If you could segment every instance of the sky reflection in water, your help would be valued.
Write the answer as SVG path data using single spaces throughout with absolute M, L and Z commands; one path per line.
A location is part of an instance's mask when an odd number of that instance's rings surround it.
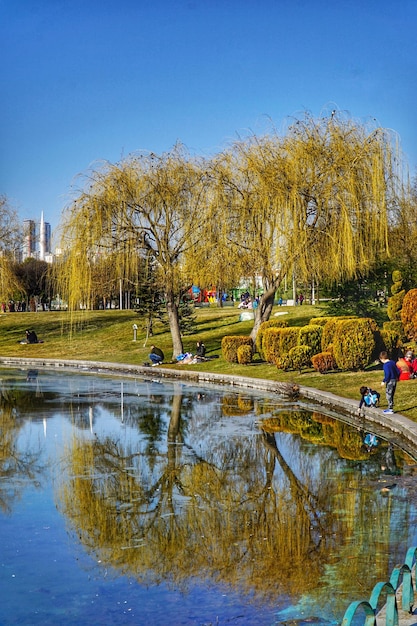
M 201 388 L 187 384 L 43 371 L 1 370 L 0 535 L 2 539 L 0 579 L 0 624 L 170 624 L 201 625 L 234 623 L 268 625 L 290 620 L 309 623 L 339 622 L 351 600 L 367 599 L 375 583 L 388 578 L 394 565 L 404 559 L 407 548 L 416 543 L 416 509 L 409 495 L 415 462 L 399 450 L 390 450 L 383 440 L 370 454 L 362 446 L 363 433 L 343 423 L 269 396 L 227 388 Z

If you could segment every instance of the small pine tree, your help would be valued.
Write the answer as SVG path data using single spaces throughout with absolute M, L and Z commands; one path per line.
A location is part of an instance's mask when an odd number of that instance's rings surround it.
M 158 289 L 158 284 L 154 267 L 151 261 L 149 261 L 143 265 L 143 272 L 139 277 L 139 282 L 136 295 L 137 301 L 135 310 L 142 318 L 143 324 L 146 334 L 145 346 L 148 337 L 153 335 L 153 327 L 155 321 L 159 321 L 161 324 L 166 325 L 167 321 L 166 307 L 164 301 L 162 290 Z
M 191 301 L 188 297 L 183 297 L 179 304 L 178 310 L 179 316 L 180 330 L 182 335 L 191 335 L 195 333 L 197 328 L 197 323 L 196 321 L 197 317 L 195 311 L 194 306 L 191 305 Z

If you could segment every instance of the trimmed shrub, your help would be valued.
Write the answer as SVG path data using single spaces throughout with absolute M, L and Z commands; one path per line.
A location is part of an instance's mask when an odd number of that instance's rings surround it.
M 297 370 L 301 373 L 302 369 L 306 368 L 311 366 L 311 361 L 312 351 L 310 346 L 304 345 L 300 345 L 294 347 L 290 349 L 288 353 L 283 356 L 279 361 L 279 367 L 285 371 L 292 370 Z
M 265 360 L 269 363 L 276 364 L 293 347 L 297 345 L 298 341 L 299 327 L 273 328 L 267 328 L 264 333 L 263 346 L 265 356 Z
M 264 360 L 269 363 L 275 364 L 277 359 L 281 356 L 281 333 L 283 332 L 283 328 L 269 327 L 264 330 L 264 332 L 262 344 L 263 348 Z
M 340 321 L 336 328 L 334 335 L 333 350 L 336 363 L 339 368 L 345 370 L 355 370 L 364 369 L 372 360 L 375 355 L 377 347 L 377 343 L 376 336 L 379 331 L 375 320 L 368 318 L 357 318 L 355 319 L 348 319 Z
M 336 363 L 333 354 L 330 352 L 322 352 L 312 356 L 311 360 L 313 368 L 320 373 L 323 374 L 327 373 L 329 371 L 336 369 Z
M 321 350 L 321 341 L 323 329 L 323 326 L 317 325 L 310 324 L 299 328 L 298 345 L 305 345 L 310 346 L 313 355 L 319 353 Z
M 401 290 L 401 291 L 397 293 L 392 295 L 388 300 L 387 309 L 387 314 L 390 320 L 394 321 L 395 320 L 401 320 L 401 315 L 404 298 L 406 293 L 405 290 Z
M 259 354 L 262 360 L 266 360 L 263 347 L 263 341 L 265 330 L 272 327 L 277 328 L 282 328 L 288 326 L 288 322 L 281 319 L 277 320 L 269 320 L 264 322 L 260 324 L 257 335 L 256 340 L 256 350 Z
M 327 321 L 323 328 L 321 344 L 321 349 L 323 352 L 328 351 L 329 346 L 333 343 L 333 339 L 337 328 L 340 323 L 346 320 L 357 319 L 356 317 L 352 316 L 336 316 L 327 318 Z
M 239 346 L 249 345 L 253 351 L 253 342 L 250 336 L 224 336 L 221 343 L 222 355 L 225 360 L 231 363 L 238 363 L 238 358 L 237 353 Z
M 386 329 L 384 323 L 384 327 L 381 331 L 380 336 L 381 334 L 382 345 L 381 349 L 385 350 L 394 360 L 397 360 L 399 356 L 399 351 L 402 347 L 403 343 L 399 334 L 394 330 Z
M 405 334 L 403 324 L 401 320 L 391 320 L 393 321 L 384 322 L 383 325 L 383 330 L 392 331 L 398 334 L 398 335 L 401 340 L 402 341 L 406 341 L 407 338 Z
M 391 289 L 392 293 L 396 293 L 393 288 L 395 284 L 399 285 L 399 289 L 396 290 L 398 291 L 402 286 L 402 280 L 403 280 L 402 276 L 402 272 L 399 270 L 393 270 L 392 275 L 392 277 L 393 285 Z
M 238 363 L 242 365 L 246 365 L 252 362 L 253 350 L 252 346 L 247 344 L 243 344 L 245 345 L 240 345 L 237 349 L 237 359 Z
M 323 327 L 330 319 L 333 319 L 333 316 L 324 316 L 320 317 L 310 318 L 309 324 L 315 325 L 319 325 Z
M 405 290 L 403 288 L 403 280 L 401 271 L 395 269 L 392 273 L 392 279 L 393 283 L 391 287 L 391 292 L 392 296 L 388 299 L 387 310 L 387 315 L 390 320 L 401 320 L 401 311 L 405 294 Z
M 290 350 L 298 345 L 299 327 L 289 327 L 281 329 L 281 333 L 280 337 L 281 341 L 280 349 L 281 355 L 287 354 Z
M 415 317 L 417 313 L 417 289 L 412 289 L 407 292 L 405 296 L 402 304 L 401 315 L 401 319 L 406 337 L 410 339 L 417 339 L 417 321 Z

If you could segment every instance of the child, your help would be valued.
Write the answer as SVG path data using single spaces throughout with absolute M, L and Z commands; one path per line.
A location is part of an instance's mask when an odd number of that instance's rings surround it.
M 365 386 L 361 386 L 360 389 L 361 399 L 359 405 L 359 412 L 364 404 L 369 407 L 373 407 L 375 408 L 379 406 L 380 393 L 370 388 Z
M 368 452 L 369 452 L 373 449 L 372 448 L 377 446 L 378 442 L 377 438 L 374 434 L 368 433 L 367 433 L 364 439 L 364 444 Z
M 382 412 L 386 414 L 394 414 L 394 397 L 399 376 L 400 373 L 394 361 L 388 357 L 387 351 L 381 351 L 379 358 L 383 365 L 384 378 L 381 384 L 385 385 L 386 397 L 389 407 Z

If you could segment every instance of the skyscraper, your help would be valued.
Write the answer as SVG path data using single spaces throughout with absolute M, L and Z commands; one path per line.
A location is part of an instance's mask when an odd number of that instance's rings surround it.
M 42 211 L 38 229 L 34 220 L 24 220 L 23 225 L 24 231 L 23 260 L 30 257 L 39 259 L 40 260 L 46 260 L 50 262 L 51 258 L 51 227 L 49 223 L 44 221 L 44 215 Z
M 23 255 L 23 259 L 36 256 L 36 224 L 34 220 L 26 219 L 23 223 L 24 236 Z
M 44 221 L 44 215 L 42 210 L 41 219 L 39 227 L 39 260 L 46 260 L 46 255 L 49 255 L 51 252 L 51 227 L 49 223 Z

